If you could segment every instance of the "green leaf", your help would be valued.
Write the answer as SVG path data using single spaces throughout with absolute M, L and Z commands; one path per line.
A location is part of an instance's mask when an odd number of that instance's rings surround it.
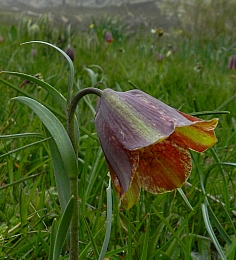
M 23 178 L 14 182 L 10 182 L 10 183 L 3 186 L 0 186 L 0 191 L 4 189 L 6 189 L 10 187 L 23 182 L 32 178 L 38 177 L 40 175 L 45 174 L 45 172 L 41 172 L 33 175 L 31 175 L 25 178 Z M 44 161 L 43 163 L 45 163 Z
M 228 111 L 200 111 L 202 112 L 198 112 L 190 113 L 190 115 L 195 116 L 212 115 L 223 114 L 230 114 L 230 112 Z
M 52 95 L 52 96 L 58 103 L 63 109 L 65 112 L 66 110 L 66 100 L 64 96 L 52 86 L 46 82 L 37 78 L 37 77 L 30 75 L 22 73 L 17 72 L 3 71 L 2 72 L 2 73 L 12 75 L 17 76 L 21 78 L 26 79 L 38 85 L 47 91 L 48 93 Z
M 62 218 L 59 225 L 55 240 L 54 248 L 53 253 L 53 260 L 58 260 L 64 243 L 67 233 L 69 228 L 73 213 L 74 205 L 74 203 L 77 203 L 77 200 L 72 196 L 69 201 L 62 216 Z
M 94 87 L 97 81 L 97 73 L 96 75 L 94 71 L 90 69 L 85 67 L 84 69 L 87 71 L 90 77 L 91 81 L 91 87 Z
M 68 55 L 62 50 L 56 46 L 47 42 L 39 41 L 31 41 L 29 42 L 22 43 L 22 45 L 32 43 L 37 43 L 47 45 L 54 48 L 55 49 L 61 53 L 66 59 L 69 64 L 70 70 L 69 85 L 68 89 L 67 104 L 68 109 L 71 103 L 73 87 L 74 75 L 74 67 L 73 63 Z
M 25 149 L 30 147 L 41 143 L 46 141 L 50 139 L 51 137 L 47 138 L 46 138 L 42 140 L 34 142 L 24 146 L 18 148 L 10 151 L 4 154 L 0 155 L 0 159 L 1 158 L 5 157 L 9 155 Z
M 209 235 L 211 238 L 215 246 L 218 253 L 219 253 L 220 257 L 222 260 L 226 260 L 226 258 L 218 241 L 215 235 L 209 219 L 209 213 L 208 215 L 207 205 L 203 204 L 201 204 L 202 209 L 203 217 L 205 224 L 207 230 Z
M 149 242 L 149 238 L 150 222 L 150 215 L 148 215 L 147 220 L 147 225 L 145 229 L 146 230 L 145 233 L 143 244 L 142 254 L 141 256 L 141 260 L 146 260 L 148 255 Z
M 42 134 L 38 133 L 22 133 L 20 134 L 4 135 L 0 135 L 0 139 L 12 139 L 26 137 L 31 137 L 44 138 L 44 136 Z
M 69 177 L 65 168 L 61 155 L 57 146 L 54 140 L 52 138 L 48 140 L 52 161 L 54 172 L 56 184 L 58 192 L 59 199 L 62 210 L 63 211 L 64 211 L 68 201 L 69 201 L 70 195 L 70 184 Z M 50 136 L 50 133 L 46 130 L 47 135 Z
M 180 194 L 189 208 L 192 210 L 193 210 L 193 208 L 188 200 L 186 196 L 181 188 L 179 188 L 177 189 Z
M 5 80 L 0 77 L 0 82 L 1 82 L 6 85 L 15 90 L 19 93 L 20 93 L 27 97 L 34 99 L 34 97 L 21 89 L 22 88 L 17 87 Z M 65 119 L 66 119 L 66 116 L 62 113 L 51 106 L 43 102 L 40 103 L 42 104 L 46 107 L 52 111 L 53 111 L 54 114 L 56 114 L 61 117 Z
M 81 216 L 82 216 L 86 226 L 89 238 L 91 242 L 93 249 L 96 259 L 98 259 L 99 255 L 97 246 L 96 244 L 94 235 L 92 233 L 87 220 L 86 219 L 86 218 L 82 212 L 81 211 Z
M 111 178 L 109 178 L 109 184 L 107 190 L 107 212 L 106 229 L 106 233 L 102 248 L 101 252 L 99 256 L 99 260 L 103 260 L 105 256 L 105 254 L 107 250 L 110 239 L 111 230 L 112 218 L 112 195 L 111 182 Z
M 56 237 L 58 230 L 57 224 L 57 220 L 56 217 L 53 221 L 51 229 L 50 239 L 50 243 L 49 258 L 48 260 L 52 260 L 53 258 L 53 254 L 54 248 Z
M 17 98 L 13 98 L 13 99 L 25 104 L 33 110 L 41 120 L 50 133 L 54 140 L 57 146 L 59 151 L 66 170 L 69 175 L 77 176 L 78 175 L 78 171 L 77 160 L 72 144 L 68 135 L 63 125 L 62 124 L 53 113 L 44 106 L 38 102 L 32 99 L 25 97 L 15 97 Z
M 236 259 L 236 235 L 233 239 L 232 244 L 228 247 L 227 247 L 225 255 L 226 255 L 227 259 L 234 260 L 232 259 Z
M 198 243 L 197 241 L 198 244 L 199 254 L 201 258 L 202 259 L 206 260 L 210 260 L 212 259 L 211 256 L 210 245 L 210 241 L 208 241 L 204 239 L 198 239 Z
M 212 221 L 215 225 L 215 226 L 219 232 L 226 242 L 226 243 L 230 245 L 231 243 L 232 245 L 232 242 L 230 238 L 223 227 L 222 226 L 215 215 L 210 206 L 209 209 L 209 216 L 211 217 Z

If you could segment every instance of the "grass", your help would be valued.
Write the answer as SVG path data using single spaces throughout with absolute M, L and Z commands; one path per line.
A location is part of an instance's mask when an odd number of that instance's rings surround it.
M 23 15 L 18 26 L 1 25 L 1 34 L 5 40 L 0 45 L 1 52 L 0 63 L 0 70 L 16 71 L 32 75 L 40 72 L 45 82 L 53 86 L 66 97 L 69 81 L 69 70 L 68 63 L 60 54 L 50 47 L 35 43 L 21 46 L 18 44 L 31 40 L 41 40 L 50 42 L 65 50 L 70 42 L 76 53 L 74 64 L 75 70 L 74 95 L 79 89 L 92 86 L 101 80 L 109 88 L 125 91 L 136 87 L 172 106 L 184 112 L 193 114 L 203 111 L 213 111 L 208 115 L 199 116 L 203 119 L 219 117 L 219 124 L 215 131 L 219 142 L 203 154 L 192 153 L 193 169 L 187 185 L 182 188 L 193 210 L 190 209 L 177 191 L 160 195 L 153 195 L 143 191 L 137 204 L 128 212 L 119 202 L 116 193 L 112 191 L 113 201 L 113 210 L 111 236 L 106 255 L 108 259 L 223 259 L 219 251 L 219 247 L 226 259 L 233 260 L 236 256 L 235 204 L 236 196 L 235 191 L 236 159 L 235 146 L 236 140 L 235 83 L 236 71 L 227 69 L 228 59 L 236 50 L 234 45 L 235 39 L 230 34 L 220 35 L 212 40 L 210 35 L 206 34 L 196 37 L 185 31 L 181 33 L 174 29 L 160 37 L 143 28 L 131 31 L 118 20 L 113 24 L 111 18 L 95 21 L 95 27 L 84 32 L 77 33 L 72 28 L 69 36 L 67 28 L 60 30 L 41 20 L 37 21 L 40 30 L 35 30 Z M 1 131 L 0 154 L 0 257 L 6 259 L 48 259 L 52 249 L 53 238 L 62 220 L 62 214 L 53 170 L 51 153 L 47 141 L 47 134 L 39 118 L 26 106 L 10 99 L 24 95 L 33 97 L 53 109 L 59 120 L 66 126 L 66 120 L 61 107 L 44 89 L 30 83 L 19 88 L 24 79 L 11 75 L 2 74 L 0 78 L 1 98 L 0 127 Z M 89 96 L 80 103 L 77 112 L 80 124 L 79 177 L 79 196 L 81 216 L 79 222 L 80 238 L 80 259 L 97 259 L 102 247 L 106 231 L 106 190 L 109 180 L 107 176 L 108 170 L 98 140 L 93 122 L 96 100 L 95 96 Z M 104 43 L 103 33 L 106 28 L 111 29 L 115 41 L 111 44 Z M 67 241 L 62 248 L 60 259 L 68 259 L 69 247 Z M 157 52 L 166 55 L 162 62 L 157 62 Z M 231 113 L 212 114 L 220 109 Z M 167 53 L 172 50 L 170 45 L 177 47 L 177 52 Z M 37 49 L 37 56 L 32 55 L 32 49 Z M 16 139 L 15 134 L 26 133 Z M 27 133 L 38 133 L 33 136 Z

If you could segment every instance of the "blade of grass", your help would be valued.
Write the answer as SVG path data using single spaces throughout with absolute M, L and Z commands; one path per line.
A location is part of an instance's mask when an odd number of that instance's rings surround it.
M 50 139 L 52 137 L 47 137 L 49 138 L 46 138 L 42 140 L 35 142 L 32 143 L 18 148 L 10 151 L 4 154 L 0 155 L 0 158 L 2 158 L 12 154 L 20 151 L 30 147 L 41 143 L 46 141 Z
M 53 113 L 44 106 L 35 100 L 25 97 L 17 97 L 12 100 L 16 100 L 24 104 L 25 104 L 33 110 L 41 120 L 50 133 L 54 140 L 57 146 L 64 164 L 66 170 L 68 174 L 75 176 L 77 176 L 78 172 L 77 167 L 77 160 L 72 144 L 68 135 L 63 125 L 62 124 Z
M 225 255 L 228 260 L 232 260 L 230 259 L 234 260 L 236 256 L 236 235 L 233 239 L 232 244 L 228 247 L 226 249 Z
M 128 247 L 127 258 L 128 260 L 132 260 L 133 259 L 132 246 L 132 230 L 131 225 L 132 227 L 131 219 L 131 215 L 129 210 L 128 213 Z
M 60 203 L 62 210 L 63 211 L 64 211 L 68 201 L 69 201 L 70 195 L 70 184 L 67 171 L 66 171 L 61 155 L 57 146 L 54 140 L 52 138 L 48 140 L 49 147 L 52 160 L 53 167 L 56 184 L 58 190 L 58 194 Z M 46 133 L 49 137 L 50 133 L 46 130 Z
M 58 230 L 58 225 L 57 220 L 58 219 L 54 218 L 51 228 L 50 239 L 49 257 L 48 260 L 53 260 L 53 254 L 55 243 L 56 237 Z
M 177 189 L 181 196 L 184 200 L 188 207 L 192 210 L 193 210 L 193 208 L 185 195 L 182 189 L 180 188 Z
M 147 223 L 145 230 L 145 234 L 144 238 L 142 251 L 141 260 L 146 260 L 148 255 L 148 250 L 149 246 L 148 245 L 149 239 L 150 223 L 150 216 L 149 213 L 146 219 Z
M 214 244 L 218 253 L 219 253 L 221 259 L 223 260 L 227 260 L 225 256 L 217 239 L 212 228 L 209 218 L 209 216 L 207 208 L 207 203 L 206 199 L 205 202 L 201 204 L 202 212 L 205 225 L 206 228 L 210 237 L 211 237 L 212 241 Z
M 23 190 L 21 190 L 20 195 L 20 211 L 21 227 L 21 234 L 24 236 L 28 235 L 27 234 L 27 222 L 28 224 L 27 216 L 28 214 L 27 213 L 28 203 L 26 198 L 25 191 Z
M 37 43 L 47 45 L 54 48 L 55 49 L 61 53 L 66 59 L 69 64 L 70 71 L 69 82 L 68 92 L 67 99 L 67 108 L 69 108 L 70 104 L 71 104 L 73 88 L 74 74 L 74 66 L 72 61 L 70 57 L 62 50 L 56 46 L 47 42 L 41 41 L 31 41 L 29 42 L 25 42 L 20 45 L 23 45 L 33 43 Z
M 34 97 L 21 89 L 22 88 L 16 87 L 12 84 L 5 80 L 0 77 L 0 82 L 4 83 L 6 85 L 15 90 L 23 95 L 32 99 L 34 99 Z M 55 114 L 61 117 L 62 118 L 66 119 L 66 116 L 62 113 L 51 106 L 47 104 L 46 103 L 41 101 L 41 105 L 42 104 L 49 109 Z
M 10 187 L 23 182 L 30 179 L 40 176 L 41 174 L 45 174 L 47 172 L 43 172 L 36 174 L 28 176 L 29 177 L 23 178 L 21 179 L 10 183 L 3 186 L 0 186 L 0 191 L 2 190 Z
M 157 209 L 154 206 L 152 207 L 155 213 L 160 219 L 164 224 L 165 222 L 165 224 L 175 238 L 178 242 L 179 244 L 182 248 L 183 252 L 186 252 L 185 244 L 184 244 L 175 230 L 174 230 L 166 219 L 166 218 L 163 217 L 162 214 L 159 213 Z M 182 231 L 179 228 L 178 232 Z
M 210 115 L 225 114 L 230 114 L 230 111 L 217 111 L 213 110 L 215 111 L 206 111 L 196 112 L 190 113 L 190 115 L 195 116 Z
M 53 252 L 53 256 L 52 260 L 58 260 L 64 243 L 65 239 L 67 235 L 72 217 L 74 208 L 74 204 L 76 203 L 76 199 L 72 196 L 69 201 L 64 211 L 60 222 L 58 228 L 55 240 L 54 248 Z
M 212 221 L 215 225 L 215 226 L 219 232 L 226 242 L 226 243 L 230 245 L 231 243 L 232 245 L 232 241 L 228 235 L 225 231 L 224 229 L 218 220 L 211 208 L 210 206 L 209 209 L 209 216 L 211 217 Z
M 22 73 L 17 72 L 5 71 L 0 72 L 5 74 L 12 75 L 25 79 L 26 79 L 40 86 L 44 89 L 55 99 L 65 112 L 66 112 L 66 100 L 64 96 L 57 90 L 52 86 L 46 82 L 37 78 L 37 77 L 30 75 Z
M 111 183 L 111 179 L 109 175 L 109 184 L 107 190 L 107 211 L 106 228 L 106 233 L 102 248 L 102 249 L 99 256 L 99 260 L 103 260 L 105 256 L 108 246 L 110 239 L 111 232 L 112 216 L 112 194 Z
M 45 138 L 45 136 L 39 133 L 20 133 L 20 134 L 4 135 L 0 135 L 0 139 L 14 139 L 19 138 L 30 137 Z

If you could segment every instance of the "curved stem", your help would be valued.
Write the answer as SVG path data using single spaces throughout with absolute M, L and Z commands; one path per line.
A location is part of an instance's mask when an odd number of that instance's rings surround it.
M 94 94 L 101 97 L 102 93 L 102 90 L 95 88 L 87 88 L 83 89 L 76 94 L 71 103 L 68 113 L 67 120 L 68 118 L 67 125 L 68 129 L 67 130 L 73 146 L 76 153 L 77 155 L 77 147 L 74 130 L 74 118 L 75 110 L 81 98 L 88 94 Z
M 69 176 L 70 180 L 70 184 L 71 194 L 72 195 L 76 198 L 76 202 L 74 206 L 73 214 L 71 222 L 70 235 L 70 260 L 78 260 L 79 250 L 79 231 L 78 227 L 79 223 L 79 216 L 78 195 L 78 176 L 71 176 L 73 175 Z M 78 150 L 77 145 L 78 147 L 75 136 L 74 120 L 75 114 L 75 110 L 81 98 L 88 94 L 95 94 L 99 96 L 101 96 L 103 91 L 96 88 L 85 88 L 77 93 L 73 99 L 69 108 L 67 116 L 67 128 L 68 134 L 71 140 L 76 155 L 77 157 Z

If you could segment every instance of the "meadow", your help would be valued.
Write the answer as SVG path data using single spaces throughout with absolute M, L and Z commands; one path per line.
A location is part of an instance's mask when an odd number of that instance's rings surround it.
M 63 97 L 67 98 L 71 66 L 62 54 L 50 46 L 41 43 L 19 44 L 34 40 L 48 42 L 65 51 L 72 46 L 75 54 L 74 59 L 73 96 L 80 90 L 87 87 L 108 88 L 119 91 L 139 89 L 183 112 L 205 119 L 220 118 L 215 131 L 218 140 L 217 144 L 203 153 L 190 152 L 193 164 L 191 175 L 181 191 L 175 191 L 158 195 L 154 195 L 142 190 L 138 202 L 130 210 L 126 210 L 113 189 L 112 194 L 113 203 L 110 238 L 104 259 L 164 259 L 192 259 L 196 260 L 215 259 L 235 260 L 236 256 L 236 146 L 236 60 L 234 69 L 229 68 L 229 58 L 236 53 L 236 37 L 230 30 L 218 32 L 211 26 L 195 33 L 186 27 L 172 28 L 160 35 L 155 27 L 149 28 L 143 27 L 132 29 L 118 18 L 106 16 L 91 22 L 91 26 L 84 31 L 78 32 L 73 26 L 57 27 L 50 23 L 46 15 L 35 22 L 22 15 L 18 25 L 1 25 L 0 64 L 0 84 L 1 93 L 0 100 L 1 111 L 0 118 L 0 259 L 53 259 L 52 252 L 57 236 L 66 231 L 60 230 L 60 221 L 65 221 L 59 201 L 60 194 L 54 172 L 57 167 L 57 161 L 50 142 L 50 135 L 39 118 L 29 107 L 11 98 L 25 96 L 38 101 L 50 110 L 66 128 L 66 116 L 59 102 L 36 80 L 41 80 L 53 86 Z M 107 190 L 109 183 L 108 170 L 93 122 L 96 111 L 97 97 L 87 96 L 80 101 L 76 113 L 79 124 L 78 181 L 79 221 L 79 259 L 98 259 L 106 236 Z M 60 259 L 69 259 L 69 245 L 68 238 L 59 250 Z M 107 43 L 103 34 L 107 31 L 111 32 L 114 40 Z M 35 80 L 18 73 L 6 72 L 18 72 L 34 76 Z M 58 167 L 62 166 L 58 158 Z

